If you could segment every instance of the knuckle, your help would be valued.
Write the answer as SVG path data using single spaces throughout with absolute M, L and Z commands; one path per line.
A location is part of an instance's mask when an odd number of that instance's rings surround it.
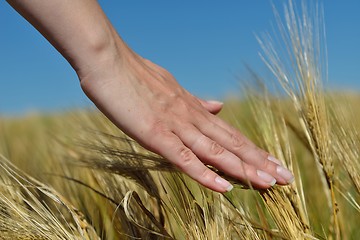
M 179 160 L 178 165 L 180 168 L 181 169 L 187 168 L 192 165 L 192 164 L 194 161 L 194 155 L 192 151 L 188 148 L 184 146 L 178 150 Z
M 151 124 L 151 128 L 150 130 L 151 134 L 157 135 L 159 134 L 163 134 L 169 130 L 168 126 L 166 125 L 164 121 L 158 120 L 156 121 L 155 121 Z
M 174 101 L 176 105 L 176 107 L 180 113 L 192 112 L 191 111 L 191 106 L 190 108 L 188 104 L 184 99 L 180 98 L 177 94 L 177 96 L 174 96 Z
M 211 154 L 214 155 L 219 155 L 223 154 L 225 150 L 224 147 L 221 146 L 217 143 L 213 141 L 211 144 L 210 151 Z
M 142 140 L 138 140 L 139 143 L 146 148 L 152 151 L 154 151 L 158 153 L 161 151 L 161 146 L 163 146 L 165 141 L 166 145 L 172 145 L 173 140 L 172 133 L 169 127 L 164 121 L 160 120 L 153 120 L 155 121 L 150 121 L 150 124 L 144 128 L 141 132 L 141 133 L 144 137 L 142 142 Z
M 244 137 L 238 134 L 232 134 L 231 137 L 231 143 L 234 149 L 237 150 L 242 150 L 247 147 L 247 144 Z

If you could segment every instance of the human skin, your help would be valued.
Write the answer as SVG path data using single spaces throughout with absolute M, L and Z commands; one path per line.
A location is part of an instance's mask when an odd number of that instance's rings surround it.
M 245 184 L 250 184 L 257 189 L 266 189 L 275 184 L 285 185 L 291 183 L 294 179 L 293 175 L 277 159 L 255 145 L 237 130 L 222 120 L 214 114 L 221 110 L 222 104 L 215 101 L 204 101 L 194 96 L 180 86 L 172 75 L 165 69 L 138 55 L 128 47 L 113 27 L 99 5 L 96 0 L 7 0 L 9 4 L 25 18 L 58 50 L 74 69 L 79 79 L 83 91 L 104 114 L 120 129 L 133 138 L 146 148 L 166 158 L 182 171 L 201 184 L 208 188 L 218 192 L 224 192 L 232 190 L 232 184 L 204 165 L 211 165 L 228 175 L 237 179 Z

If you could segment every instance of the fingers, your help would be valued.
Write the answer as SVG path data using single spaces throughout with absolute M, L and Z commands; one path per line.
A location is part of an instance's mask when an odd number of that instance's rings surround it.
M 204 109 L 204 111 L 195 111 L 191 116 L 183 117 L 186 113 L 179 115 L 171 121 L 164 121 L 166 128 L 162 128 L 152 136 L 151 150 L 163 156 L 173 163 L 182 171 L 203 185 L 215 191 L 222 192 L 228 191 L 232 188 L 230 183 L 220 177 L 214 172 L 204 165 L 204 163 L 211 165 L 228 175 L 233 177 L 245 184 L 249 184 L 255 188 L 264 189 L 271 187 L 276 183 L 284 185 L 292 182 L 294 179 L 293 175 L 287 169 L 282 166 L 280 161 L 276 159 L 265 151 L 259 148 L 238 131 L 220 120 L 216 116 L 212 115 Z
M 189 149 L 203 162 L 213 166 L 230 176 L 239 180 L 245 184 L 251 184 L 254 188 L 263 189 L 271 187 L 276 183 L 276 179 L 268 173 L 256 167 L 241 160 L 241 159 L 218 143 L 204 135 L 194 126 L 181 127 L 181 131 L 175 132 Z M 275 168 L 276 163 L 270 162 L 273 166 L 271 167 Z
M 216 114 L 220 112 L 223 106 L 223 103 L 218 101 L 208 100 L 208 101 L 197 98 L 203 107 L 209 112 L 213 114 Z
M 238 131 L 229 127 L 225 129 L 217 124 L 212 122 L 207 121 L 206 123 L 197 124 L 197 128 L 209 138 L 216 142 L 222 146 L 228 151 L 232 153 L 247 164 L 251 165 L 261 171 L 260 173 L 260 177 L 267 178 L 262 172 L 269 174 L 275 178 L 277 183 L 283 185 L 291 183 L 294 179 L 292 173 L 282 166 L 281 162 L 271 155 L 265 151 L 259 148 Z
M 151 139 L 153 140 L 152 149 L 176 165 L 179 169 L 204 186 L 215 191 L 220 192 L 225 192 L 230 191 L 233 187 L 229 182 L 222 178 L 217 174 L 204 165 L 192 151 L 192 150 L 185 146 L 181 140 L 174 134 L 170 132 L 159 134 Z
M 203 163 L 211 165 L 228 175 L 233 177 L 245 184 L 249 184 L 254 187 L 260 189 L 265 189 L 271 187 L 276 183 L 284 185 L 292 182 L 294 179 L 293 175 L 285 168 L 281 164 L 281 162 L 263 150 L 259 148 L 238 131 L 228 126 L 222 122 L 220 127 L 216 122 L 218 118 L 205 111 L 205 114 L 193 116 L 194 123 L 176 120 L 166 124 L 167 128 L 160 131 L 153 138 L 151 150 L 158 153 L 166 158 L 176 165 L 179 169 L 203 185 L 215 191 L 222 192 L 228 191 L 232 188 L 231 184 L 206 167 Z

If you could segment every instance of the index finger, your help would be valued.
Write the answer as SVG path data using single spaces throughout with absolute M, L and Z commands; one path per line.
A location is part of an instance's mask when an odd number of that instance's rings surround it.
M 152 139 L 152 150 L 163 156 L 171 162 L 190 177 L 204 186 L 212 190 L 219 192 L 225 192 L 230 191 L 233 187 L 229 182 L 221 177 L 213 171 L 204 165 L 192 151 L 190 148 L 186 147 L 182 141 L 173 132 L 169 132 L 159 134 Z

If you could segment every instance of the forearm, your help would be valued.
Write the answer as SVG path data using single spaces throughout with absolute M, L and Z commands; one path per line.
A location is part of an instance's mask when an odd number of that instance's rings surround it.
M 33 0 L 29 1 L 25 0 L 7 0 L 8 3 L 34 26 L 67 60 L 78 74 L 82 72 L 91 70 L 91 68 L 98 65 L 98 63 L 108 61 L 109 58 L 120 57 L 116 55 L 128 54 L 129 51 L 125 44 L 120 38 L 114 29 L 99 5 L 96 0 Z
M 252 186 L 260 188 L 268 188 L 276 183 L 287 184 L 293 182 L 293 175 L 280 164 L 280 162 L 266 152 L 258 148 L 239 132 L 220 119 L 210 113 L 209 105 L 215 106 L 215 113 L 222 108 L 211 104 L 205 104 L 181 87 L 169 72 L 153 63 L 143 59 L 132 52 L 120 38 L 95 0 L 7 0 L 11 5 L 47 38 L 69 62 L 78 74 L 83 90 L 96 105 L 113 123 L 148 149 L 161 155 L 173 163 L 181 170 L 200 183 L 209 188 L 219 192 L 231 191 L 232 185 L 205 166 L 209 164 L 223 172 L 245 183 L 251 182 Z

